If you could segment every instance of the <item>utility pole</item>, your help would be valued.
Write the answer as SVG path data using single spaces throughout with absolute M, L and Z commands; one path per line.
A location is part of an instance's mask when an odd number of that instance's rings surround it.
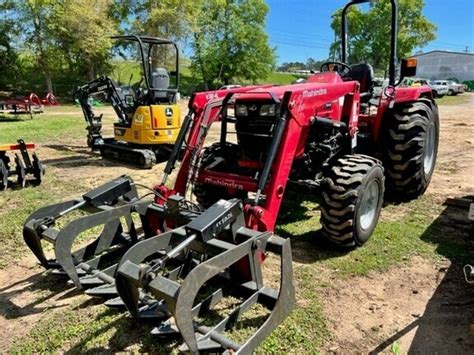
M 469 53 L 470 51 L 469 50 L 469 46 L 466 46 L 465 51 L 465 53 Z

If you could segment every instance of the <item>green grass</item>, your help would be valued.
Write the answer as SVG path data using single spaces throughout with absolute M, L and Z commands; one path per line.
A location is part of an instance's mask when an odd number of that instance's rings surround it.
M 299 77 L 294 75 L 286 73 L 273 72 L 265 79 L 260 81 L 261 83 L 265 83 L 283 85 L 290 84 L 296 80 Z
M 63 201 L 85 188 L 80 182 L 65 181 L 57 177 L 55 173 L 55 168 L 48 168 L 46 174 L 45 178 L 40 186 L 28 186 L 22 189 L 18 189 L 14 187 L 0 193 L 0 226 L 0 237 L 2 241 L 2 252 L 0 255 L 0 269 L 7 267 L 11 264 L 12 260 L 27 255 L 30 251 L 23 241 L 22 234 L 23 225 L 29 215 L 41 207 L 61 201 Z
M 443 98 L 437 99 L 436 100 L 437 104 L 439 105 L 443 105 L 452 106 L 465 104 L 469 102 L 470 95 L 473 95 L 470 93 L 465 93 L 454 96 L 444 96 Z
M 82 137 L 81 142 L 84 142 L 86 134 L 85 129 L 85 123 L 81 113 L 77 107 L 71 106 L 61 106 L 59 107 L 47 107 L 45 114 L 34 115 L 32 120 L 27 115 L 15 116 L 10 115 L 6 116 L 0 116 L 0 144 L 5 143 L 15 143 L 17 139 L 22 138 L 26 141 L 38 143 L 49 143 L 52 139 L 57 140 L 61 136 L 67 136 Z

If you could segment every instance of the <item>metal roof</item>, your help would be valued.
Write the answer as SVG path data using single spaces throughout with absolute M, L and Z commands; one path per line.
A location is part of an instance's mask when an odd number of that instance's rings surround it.
M 433 50 L 433 51 L 412 55 L 412 57 L 417 57 L 435 53 L 453 54 L 456 55 L 469 55 L 474 56 L 474 53 L 465 52 L 461 52 L 444 50 Z

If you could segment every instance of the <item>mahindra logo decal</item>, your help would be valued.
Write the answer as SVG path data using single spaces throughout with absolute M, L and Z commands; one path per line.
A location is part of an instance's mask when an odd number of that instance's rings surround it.
M 205 183 L 214 184 L 212 185 L 217 185 L 229 188 L 239 189 L 240 190 L 244 190 L 244 188 L 242 184 L 238 184 L 231 180 L 218 179 L 214 179 L 209 177 L 205 177 L 204 179 Z
M 321 89 L 317 89 L 307 90 L 303 92 L 303 97 L 306 98 L 318 96 L 322 96 L 327 94 L 327 92 L 328 92 L 326 88 L 319 88 Z

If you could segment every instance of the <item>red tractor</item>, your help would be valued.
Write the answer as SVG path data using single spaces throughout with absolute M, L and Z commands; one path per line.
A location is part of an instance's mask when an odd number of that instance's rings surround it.
M 385 191 L 400 199 L 414 199 L 426 190 L 434 169 L 438 144 L 438 112 L 429 87 L 401 88 L 396 86 L 397 1 L 393 0 L 389 85 L 377 101 L 372 95 L 373 71 L 369 64 L 346 64 L 346 15 L 349 7 L 369 0 L 353 0 L 343 10 L 342 58 L 340 62 L 328 62 L 305 83 L 283 86 L 246 87 L 194 94 L 161 183 L 153 188 L 154 201 L 148 202 L 137 196 L 133 181 L 123 176 L 84 195 L 82 199 L 45 207 L 31 216 L 25 224 L 24 239 L 46 268 L 56 268 L 68 274 L 78 287 L 88 287 L 87 293 L 97 296 L 121 296 L 106 303 L 112 306 L 126 306 L 136 319 L 155 317 L 161 319 L 153 334 L 164 336 L 180 333 L 184 341 L 182 349 L 192 352 L 222 350 L 250 353 L 284 319 L 294 305 L 290 242 L 273 234 L 281 205 L 288 190 L 307 191 L 321 197 L 321 219 L 324 236 L 342 246 L 357 246 L 366 243 L 377 224 Z M 269 315 L 246 342 L 239 344 L 223 333 L 235 327 L 239 317 L 257 303 L 269 310 Z M 277 290 L 266 286 L 262 277 L 261 264 L 268 251 L 281 257 L 281 284 Z M 227 295 L 239 300 L 233 311 L 211 327 L 200 320 Z M 79 251 L 71 252 L 73 242 L 83 231 L 104 224 L 104 230 L 97 240 Z M 61 230 L 55 229 L 55 220 L 76 209 L 95 212 L 71 222 Z M 416 61 L 403 60 L 399 79 L 416 74 Z M 41 238 L 55 245 L 56 260 L 47 260 L 41 248 Z M 220 133 L 218 142 L 207 143 L 212 125 L 219 127 Z M 182 158 L 173 187 L 168 187 L 167 181 Z M 142 227 L 136 227 L 137 219 L 132 214 L 140 215 Z M 114 265 L 107 256 L 122 258 Z

